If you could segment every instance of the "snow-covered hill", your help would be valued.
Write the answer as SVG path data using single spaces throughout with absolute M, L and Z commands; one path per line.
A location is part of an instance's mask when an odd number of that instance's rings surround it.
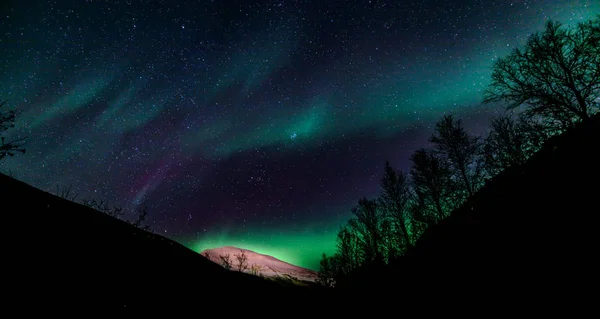
M 239 271 L 239 262 L 237 257 L 243 253 L 246 258 L 247 268 L 242 271 L 269 278 L 277 277 L 286 278 L 292 277 L 296 279 L 304 281 L 315 282 L 317 278 L 317 272 L 285 262 L 271 256 L 258 253 L 250 250 L 229 246 L 203 250 L 201 254 L 216 263 L 222 265 L 223 262 L 220 256 L 229 256 L 229 260 L 231 264 L 231 270 Z

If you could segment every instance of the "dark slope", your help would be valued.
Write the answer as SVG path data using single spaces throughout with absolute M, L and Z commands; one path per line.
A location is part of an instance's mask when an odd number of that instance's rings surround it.
M 597 283 L 598 224 L 596 215 L 600 214 L 600 114 L 569 131 L 546 142 L 543 148 L 522 167 L 516 167 L 505 171 L 491 180 L 475 195 L 443 222 L 429 229 L 421 238 L 414 249 L 390 267 L 364 270 L 354 278 L 353 287 L 364 289 L 379 289 L 394 287 L 395 295 L 426 296 L 432 300 L 461 300 L 465 303 L 476 303 L 476 300 L 504 303 L 503 307 L 515 306 L 514 300 L 541 300 L 545 303 L 560 302 L 589 296 L 586 291 Z
M 291 297 L 304 292 L 282 287 L 273 282 L 245 274 L 230 272 L 183 246 L 164 237 L 140 230 L 124 222 L 79 204 L 62 199 L 4 175 L 0 175 L 0 192 L 1 196 L 0 212 L 3 217 L 4 251 L 2 258 L 3 296 L 10 296 L 11 302 L 32 304 L 47 303 L 60 307 L 81 303 L 103 307 L 147 305 L 158 306 L 168 304 L 196 307 L 201 304 L 226 301 L 237 295 L 237 302 L 252 302 L 252 297 L 263 291 L 274 296 Z

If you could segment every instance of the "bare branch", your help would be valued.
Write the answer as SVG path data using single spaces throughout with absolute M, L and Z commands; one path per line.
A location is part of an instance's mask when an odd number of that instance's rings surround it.
M 78 194 L 73 194 L 72 191 L 72 185 L 60 187 L 58 186 L 60 185 L 56 185 L 56 193 L 55 195 L 61 198 L 71 201 L 75 201 L 75 200 L 78 196 Z
M 90 200 L 84 199 L 81 203 L 86 206 L 99 211 L 108 215 L 112 217 L 119 218 L 123 215 L 122 208 L 117 206 L 112 206 L 112 207 L 105 201 L 101 199 L 99 200 L 94 199 Z
M 248 263 L 248 259 L 246 255 L 244 250 L 241 250 L 239 254 L 234 254 L 235 259 L 236 257 L 237 263 L 237 267 L 236 267 L 239 272 L 243 272 L 247 270 L 249 267 Z
M 230 259 L 230 254 L 226 254 L 222 255 L 219 255 L 219 259 L 221 260 L 221 264 L 225 269 L 230 270 L 231 270 L 232 266 L 231 257 Z

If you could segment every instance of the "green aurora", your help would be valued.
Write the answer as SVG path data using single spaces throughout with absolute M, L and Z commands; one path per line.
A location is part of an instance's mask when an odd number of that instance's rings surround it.
M 499 12 L 504 6 L 521 5 L 529 7 L 518 17 L 496 17 L 494 12 L 474 25 L 484 25 L 486 29 L 457 29 L 455 40 L 445 38 L 454 27 L 438 22 L 433 29 L 435 36 L 422 36 L 420 26 L 384 35 L 386 21 L 375 21 L 366 28 L 351 29 L 352 20 L 339 33 L 344 39 L 344 52 L 319 41 L 338 17 L 309 16 L 305 8 L 273 14 L 247 10 L 258 23 L 246 23 L 240 10 L 239 24 L 210 25 L 212 16 L 188 16 L 151 19 L 152 14 L 142 10 L 124 16 L 117 10 L 110 11 L 111 23 L 100 27 L 95 6 L 103 6 L 102 2 L 79 4 L 77 16 L 47 9 L 54 2 L 41 2 L 39 6 L 22 6 L 23 17 L 13 12 L 3 15 L 3 45 L 0 49 L 0 97 L 23 111 L 10 134 L 31 136 L 26 156 L 3 164 L 1 169 L 44 190 L 53 191 L 57 185 L 73 185 L 82 197 L 105 196 L 117 204 L 133 210 L 144 203 L 157 212 L 152 217 L 162 232 L 196 251 L 227 245 L 250 249 L 311 269 L 317 269 L 321 254 L 334 251 L 337 230 L 344 224 L 357 197 L 335 202 L 293 203 L 286 212 L 257 208 L 250 202 L 244 207 L 251 219 L 248 223 L 228 224 L 227 217 L 202 216 L 200 205 L 216 210 L 228 206 L 234 197 L 249 193 L 261 197 L 255 186 L 225 188 L 228 177 L 259 172 L 251 153 L 267 153 L 265 167 L 290 173 L 287 167 L 270 168 L 269 157 L 297 157 L 365 131 L 378 138 L 400 135 L 411 129 L 426 128 L 442 114 L 454 111 L 473 116 L 485 111 L 481 107 L 482 92 L 489 81 L 494 60 L 526 41 L 527 35 L 542 28 L 549 17 L 568 25 L 589 19 L 600 13 L 600 0 L 561 1 L 494 4 Z M 353 170 L 364 170 L 357 187 L 373 189 L 377 173 L 350 164 L 346 167 L 330 167 L 320 172 L 330 192 L 336 193 L 334 178 L 341 185 L 349 183 L 345 174 Z M 259 223 L 275 215 L 300 211 L 306 206 L 316 207 L 310 215 L 262 227 Z M 280 190 L 276 184 L 265 196 L 279 196 L 284 201 L 300 190 Z M 357 165 L 367 161 L 350 161 L 356 148 L 346 146 L 338 161 Z M 200 202 L 197 198 L 219 186 L 224 196 Z M 467 19 L 452 19 L 464 24 L 479 19 L 466 9 Z M 227 161 L 248 155 L 247 161 L 237 160 L 238 167 L 228 167 Z M 322 192 L 317 180 L 306 192 Z M 222 182 L 205 179 L 214 170 Z M 186 220 L 187 214 L 196 214 L 191 223 Z M 377 46 L 383 38 L 387 48 Z M 229 10 L 223 16 L 238 14 Z M 321 58 L 325 63 L 312 64 Z M 189 194 L 188 203 L 181 199 Z

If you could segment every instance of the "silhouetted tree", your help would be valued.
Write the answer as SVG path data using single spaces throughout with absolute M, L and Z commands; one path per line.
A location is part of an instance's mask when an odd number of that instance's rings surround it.
M 388 256 L 394 256 L 401 253 L 402 248 L 407 248 L 413 246 L 409 229 L 410 221 L 410 215 L 408 211 L 409 201 L 411 198 L 408 175 L 391 167 L 389 161 L 385 161 L 384 174 L 381 180 L 382 193 L 379 198 L 379 205 L 390 220 L 390 228 L 389 232 L 392 239 L 392 246 L 388 251 Z
M 75 201 L 75 200 L 78 196 L 78 194 L 72 192 L 72 185 L 60 187 L 57 184 L 56 189 L 56 193 L 55 195 L 61 198 L 71 201 Z
M 546 136 L 534 127 L 535 123 L 530 123 L 523 119 L 508 115 L 504 115 L 490 119 L 490 130 L 485 138 L 483 150 L 486 171 L 489 176 L 493 176 L 497 174 L 501 171 L 509 167 L 523 164 L 528 158 L 540 148 Z
M 428 226 L 435 223 L 437 219 L 435 214 L 431 214 L 431 207 L 428 207 L 425 202 L 426 200 L 425 196 L 417 194 L 417 195 L 413 197 L 409 204 L 408 211 L 411 217 L 411 226 L 412 235 L 415 241 L 421 236 Z
M 229 253 L 223 255 L 219 255 L 219 258 L 223 267 L 228 270 L 231 270 L 232 266 L 231 258 Z
M 128 221 L 128 223 L 134 226 L 143 230 L 150 231 L 151 229 L 150 225 L 143 225 L 146 219 L 148 214 L 147 209 L 147 207 L 144 207 L 144 208 L 138 211 L 138 214 L 135 220 L 131 222 Z
M 348 230 L 354 233 L 357 238 L 359 250 L 362 256 L 363 262 L 368 263 L 379 263 L 384 261 L 383 246 L 383 235 L 381 230 L 384 219 L 378 208 L 377 201 L 363 198 L 358 201 L 358 205 L 352 210 L 354 217 L 349 220 L 348 225 Z
M 405 250 L 406 246 L 404 242 L 403 234 L 401 230 L 396 224 L 393 218 L 382 208 L 380 208 L 382 221 L 381 220 L 380 231 L 381 237 L 380 250 L 383 258 L 381 259 L 386 263 L 393 259 L 395 259 L 403 254 Z
M 317 283 L 323 286 L 328 287 L 333 287 L 335 283 L 335 279 L 338 275 L 338 271 L 335 268 L 335 264 L 334 257 L 328 257 L 324 252 L 321 259 L 319 271 L 318 274 Z
M 261 272 L 263 267 L 261 265 L 257 264 L 252 264 L 249 269 L 250 269 L 250 274 L 257 276 L 261 276 Z
M 122 208 L 117 206 L 112 206 L 112 207 L 105 201 L 101 199 L 99 200 L 93 199 L 89 200 L 85 198 L 82 202 L 83 205 L 91 208 L 106 214 L 112 217 L 119 218 L 123 215 Z
M 352 231 L 348 224 L 340 227 L 337 235 L 336 246 L 336 253 L 334 257 L 336 258 L 336 264 L 338 267 L 334 268 L 335 272 L 334 278 L 338 278 L 346 275 L 353 270 L 358 268 L 362 263 L 361 251 L 359 244 L 359 239 L 356 233 Z
M 239 272 L 243 272 L 247 270 L 249 266 L 248 264 L 247 255 L 246 255 L 244 250 L 241 250 L 239 254 L 233 254 L 237 261 L 237 267 L 236 267 Z
M 110 206 L 107 201 L 101 200 L 91 199 L 84 199 L 82 202 L 83 205 L 91 208 L 101 212 L 115 218 L 121 219 L 124 213 L 121 207 L 117 206 Z M 127 223 L 133 226 L 142 230 L 148 231 L 152 231 L 151 225 L 144 225 L 148 215 L 147 207 L 145 207 L 137 211 L 136 219 L 132 221 L 128 220 L 124 220 Z M 70 187 L 69 188 L 65 188 L 60 192 L 67 195 L 60 195 L 69 197 L 70 191 Z M 59 189 L 57 188 L 57 194 Z
M 451 171 L 448 163 L 432 152 L 424 149 L 419 149 L 410 157 L 413 164 L 411 170 L 411 174 L 415 192 L 417 197 L 417 219 L 430 223 L 439 221 L 445 218 L 456 205 L 456 186 L 452 179 Z
M 481 182 L 482 172 L 481 159 L 480 161 L 481 142 L 478 137 L 470 135 L 465 129 L 460 119 L 455 120 L 452 115 L 445 115 L 436 125 L 430 140 L 434 145 L 436 151 L 448 161 L 453 174 L 468 196 L 473 195 Z
M 580 24 L 573 28 L 565 28 L 559 22 L 547 21 L 544 31 L 532 34 L 523 48 L 517 48 L 510 54 L 496 61 L 493 68 L 492 81 L 485 93 L 484 98 L 485 103 L 500 101 L 507 102 L 509 110 L 524 105 L 524 115 L 529 116 L 540 115 L 557 123 L 564 129 L 571 126 L 574 121 L 587 119 L 600 108 L 600 17 Z
M 3 110 L 3 108 L 6 104 L 6 101 L 0 101 L 0 162 L 7 156 L 13 157 L 17 153 L 25 153 L 24 146 L 26 142 L 26 137 L 21 138 L 9 141 L 7 141 L 3 133 L 7 130 L 15 126 L 14 122 L 16 117 L 19 114 L 13 110 Z

